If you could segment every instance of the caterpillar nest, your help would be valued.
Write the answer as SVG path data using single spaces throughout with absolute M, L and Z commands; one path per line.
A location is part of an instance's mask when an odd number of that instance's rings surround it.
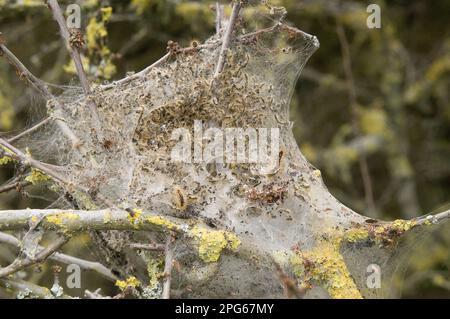
M 374 296 L 374 292 L 366 288 L 363 274 L 369 263 L 383 263 L 389 258 L 388 247 L 408 225 L 387 226 L 366 224 L 364 218 L 344 206 L 329 193 L 323 183 L 320 172 L 306 161 L 299 149 L 292 133 L 293 123 L 289 121 L 289 106 L 294 86 L 303 67 L 318 45 L 316 38 L 292 27 L 279 24 L 263 31 L 237 36 L 227 52 L 225 69 L 215 78 L 214 73 L 221 49 L 221 38 L 215 35 L 203 44 L 181 50 L 174 42 L 169 45 L 170 54 L 155 66 L 116 83 L 96 87 L 88 97 L 71 90 L 48 102 L 49 114 L 67 125 L 81 143 L 75 145 L 53 124 L 40 136 L 59 148 L 52 156 L 54 162 L 65 169 L 60 173 L 71 183 L 53 188 L 62 194 L 71 193 L 66 204 L 76 208 L 87 210 L 116 207 L 128 211 L 133 230 L 89 231 L 98 256 L 121 278 L 137 278 L 140 284 L 139 295 L 147 298 L 160 297 L 162 287 L 164 256 L 161 252 L 131 249 L 130 243 L 164 242 L 167 234 L 175 233 L 174 256 L 177 265 L 172 274 L 172 297 L 226 297 L 285 298 L 285 292 L 273 264 L 279 265 L 309 297 L 357 298 Z M 277 139 L 278 147 L 272 151 L 270 164 L 252 161 L 225 160 L 217 150 L 223 150 L 224 132 L 234 128 L 241 129 L 228 146 L 250 145 L 251 131 L 278 130 L 269 140 Z M 163 233 L 139 230 L 141 214 L 144 210 L 159 214 L 151 222 L 163 227 Z M 182 139 L 189 142 L 182 161 L 174 159 L 173 153 Z M 90 105 L 95 105 L 98 111 L 100 126 L 90 111 Z M 204 149 L 216 150 L 208 161 L 204 157 Z M 264 145 L 260 134 L 257 145 L 260 149 Z M 174 132 L 188 132 L 174 138 Z M 204 134 L 209 130 L 219 136 Z M 389 293 L 379 290 L 376 294 Z

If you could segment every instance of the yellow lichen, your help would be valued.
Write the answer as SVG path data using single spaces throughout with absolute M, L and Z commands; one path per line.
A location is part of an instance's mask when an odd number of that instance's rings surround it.
M 34 185 L 45 182 L 50 180 L 50 178 L 39 170 L 34 168 L 31 170 L 31 174 L 25 178 L 25 181 L 29 182 Z
M 369 237 L 369 233 L 367 229 L 361 228 L 354 228 L 347 231 L 346 232 L 344 236 L 345 240 L 352 243 L 364 240 L 368 238 Z
M 416 222 L 411 220 L 402 220 L 398 219 L 400 220 L 395 220 L 395 221 L 391 223 L 391 227 L 396 230 L 403 232 L 409 231 L 411 229 L 415 226 Z
M 12 158 L 8 156 L 3 156 L 5 157 L 1 157 L 0 160 L 0 166 L 3 165 L 5 165 L 11 162 L 13 162 L 13 159 Z
M 97 209 L 97 205 L 94 203 L 92 199 L 88 194 L 80 192 L 75 192 L 74 194 L 74 198 L 76 198 L 77 204 L 84 209 L 89 210 L 93 210 Z
M 14 155 L 14 152 L 8 148 L 2 145 L 0 145 L 0 148 L 4 151 L 9 154 Z
M 112 7 L 104 7 L 100 9 L 101 15 L 99 18 L 95 16 L 90 18 L 86 30 L 86 35 L 89 60 L 86 62 L 89 62 L 87 69 L 92 71 L 97 78 L 102 78 L 108 80 L 117 72 L 116 67 L 113 62 L 113 55 L 110 50 L 106 45 L 106 41 L 108 34 L 106 26 L 111 17 L 113 12 Z
M 133 213 L 131 213 L 129 212 L 127 217 L 130 223 L 136 228 L 138 227 L 139 223 L 139 218 L 142 214 L 144 212 L 140 209 L 133 209 Z
M 331 298 L 340 299 L 361 299 L 362 296 L 348 270 L 344 260 L 340 252 L 340 240 L 333 242 L 324 241 L 312 250 L 304 252 L 297 252 L 290 257 L 290 262 L 293 267 L 294 273 L 298 278 L 306 282 L 313 281 L 323 285 L 327 290 Z
M 147 271 L 149 279 L 149 286 L 150 288 L 154 288 L 159 283 L 159 279 L 160 279 L 162 275 L 162 271 L 163 259 L 161 258 L 149 258 L 149 260 L 147 263 Z
M 180 230 L 181 227 L 168 219 L 161 216 L 151 216 L 146 218 L 147 222 L 156 226 L 160 226 L 168 230 L 172 230 L 176 231 Z
M 129 288 L 135 288 L 141 284 L 137 278 L 133 276 L 131 276 L 124 281 L 118 280 L 116 281 L 115 286 L 119 287 L 122 291 L 124 291 Z
M 53 214 L 46 216 L 46 221 L 53 224 L 64 228 L 64 226 L 67 222 L 79 219 L 79 215 L 72 213 L 55 213 L 57 214 Z
M 224 249 L 236 250 L 240 246 L 240 241 L 238 237 L 232 233 L 220 230 L 216 231 L 209 230 L 205 228 L 194 226 L 190 232 L 193 237 L 198 241 L 198 248 L 199 256 L 203 261 L 208 262 L 217 262 L 219 259 L 221 254 Z

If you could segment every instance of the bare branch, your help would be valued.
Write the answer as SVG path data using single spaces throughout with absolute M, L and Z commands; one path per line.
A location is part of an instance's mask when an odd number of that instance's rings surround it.
M 450 210 L 449 210 L 433 215 L 427 215 L 419 217 L 414 219 L 416 221 L 416 225 L 419 226 L 430 224 L 438 224 L 444 222 L 449 219 L 450 219 Z
M 226 28 L 223 39 L 221 50 L 219 56 L 218 62 L 214 74 L 214 78 L 217 78 L 223 70 L 225 64 L 227 52 L 230 46 L 233 33 L 234 29 L 240 10 L 242 6 L 242 1 L 238 0 L 234 2 L 231 15 Z
M 151 65 L 147 67 L 141 71 L 132 75 L 119 80 L 107 85 L 100 87 L 104 90 L 106 90 L 112 88 L 119 85 L 123 85 L 128 83 L 134 80 L 142 77 L 146 75 L 152 69 L 159 66 L 170 58 L 171 54 L 167 53 L 162 57 Z
M 53 119 L 50 117 L 45 117 L 45 118 L 37 123 L 31 127 L 27 129 L 19 134 L 13 137 L 8 139 L 8 143 L 12 143 L 18 140 L 24 136 L 29 134 L 35 131 L 46 124 L 50 122 Z
M 50 167 L 45 164 L 26 155 L 21 151 L 10 144 L 6 141 L 0 137 L 0 145 L 7 149 L 8 156 L 10 156 L 17 160 L 22 162 L 25 164 L 29 163 L 32 166 L 38 169 L 56 181 L 61 182 L 65 184 L 72 184 L 67 180 L 61 176 L 57 173 L 53 171 Z
M 4 185 L 0 186 L 0 194 L 8 192 L 14 189 L 18 189 L 19 190 L 28 186 L 32 184 L 31 183 L 26 181 L 20 181 L 20 177 L 16 177 L 10 182 Z
M 165 250 L 165 256 L 164 277 L 163 284 L 162 299 L 170 299 L 171 281 L 171 277 L 173 265 L 173 246 L 172 244 L 175 238 L 171 235 L 169 235 L 167 239 Z
M 54 98 L 53 97 L 46 85 L 43 83 L 45 83 L 32 74 L 22 63 L 6 46 L 5 44 L 0 42 L 0 55 L 4 55 L 10 64 L 15 67 L 18 75 L 21 79 L 25 78 L 31 86 L 32 86 L 43 95 L 48 99 Z
M 309 37 L 310 35 L 296 28 L 292 27 L 286 25 L 281 23 L 274 24 L 274 26 L 258 30 L 238 37 L 236 41 L 247 42 L 252 39 L 257 39 L 261 35 L 267 33 L 271 33 L 279 30 L 287 32 L 291 35 L 294 34 L 298 36 L 302 36 Z M 124 85 L 136 79 L 142 78 L 152 70 L 152 69 L 161 65 L 165 62 L 168 61 L 171 56 L 171 53 L 167 53 L 162 57 L 151 65 L 140 71 L 130 76 L 124 78 L 120 80 L 114 82 L 107 85 L 100 86 L 100 90 L 107 90 L 112 88 L 116 86 Z M 215 48 L 222 45 L 222 40 L 221 40 L 211 44 L 202 44 L 195 47 L 191 47 L 183 48 L 180 51 L 181 54 L 193 52 L 209 48 Z
M 7 60 L 16 68 L 17 72 L 21 78 L 25 78 L 29 84 L 42 94 L 47 100 L 56 100 L 56 105 L 58 109 L 62 109 L 62 105 L 60 103 L 50 91 L 44 82 L 40 80 L 29 71 L 12 52 L 8 49 L 4 43 L 0 42 L 0 56 L 2 52 Z M 66 123 L 60 120 L 56 120 L 57 124 L 65 136 L 71 141 L 74 148 L 78 148 L 82 145 L 79 139 L 73 132 Z
M 211 236 L 228 237 L 227 242 L 221 247 L 220 252 L 223 250 L 235 251 L 240 244 L 240 239 L 231 231 L 218 230 L 211 228 L 197 220 L 178 218 L 158 214 L 154 212 L 142 211 L 133 215 L 126 211 L 119 209 L 108 209 L 92 211 L 74 210 L 58 210 L 54 209 L 42 210 L 26 209 L 24 210 L 10 210 L 0 211 L 0 231 L 4 231 L 9 230 L 13 231 L 22 230 L 28 230 L 31 221 L 39 221 L 39 227 L 43 230 L 61 231 L 67 233 L 96 230 L 116 230 L 139 231 L 151 231 L 163 233 L 174 233 L 179 236 L 183 236 L 183 240 L 188 244 L 199 249 L 205 236 Z M 205 257 L 200 254 L 200 258 Z
M 152 243 L 146 244 L 136 243 L 132 243 L 130 246 L 131 248 L 139 250 L 159 251 L 164 251 L 165 249 L 165 245 L 161 244 Z
M 222 24 L 224 12 L 224 7 L 222 4 L 221 6 L 219 2 L 216 2 L 215 6 L 216 14 L 216 33 L 219 34 L 222 28 Z
M 7 267 L 0 269 L 0 278 L 7 276 L 23 269 L 31 265 L 42 262 L 59 249 L 70 239 L 66 236 L 60 236 L 51 244 L 47 247 L 43 249 L 37 254 L 35 258 L 32 259 L 28 257 L 24 259 L 17 259 Z
M 90 85 L 83 67 L 80 53 L 78 48 L 73 46 L 70 42 L 70 32 L 67 27 L 66 22 L 58 2 L 57 0 L 47 0 L 47 3 L 52 12 L 54 18 L 59 26 L 61 35 L 66 44 L 66 46 L 74 62 L 78 76 L 80 80 L 81 85 L 86 95 L 90 93 Z
M 54 19 L 56 20 L 59 26 L 61 35 L 66 44 L 66 46 L 74 62 L 81 85 L 86 96 L 88 96 L 91 92 L 90 85 L 83 67 L 81 56 L 79 49 L 70 42 L 70 31 L 69 31 L 64 17 L 58 2 L 57 0 L 47 0 L 47 3 L 53 14 Z M 95 122 L 96 130 L 97 134 L 100 134 L 98 139 L 101 139 L 101 124 L 96 105 L 93 100 L 89 100 L 87 104 Z
M 118 280 L 118 277 L 113 274 L 110 270 L 103 265 L 97 262 L 93 262 L 57 252 L 56 252 L 48 258 L 48 259 L 65 264 L 75 264 L 79 265 L 81 269 L 86 270 L 94 271 L 98 273 L 107 279 L 114 281 Z M 20 248 L 21 243 L 20 240 L 13 236 L 5 233 L 0 232 L 0 242 Z M 38 249 L 42 250 L 43 248 L 39 246 Z
M 24 230 L 28 229 L 30 220 L 42 220 L 39 226 L 44 229 L 51 230 L 79 231 L 84 230 L 140 230 L 167 231 L 169 230 L 185 234 L 189 232 L 190 227 L 188 219 L 179 219 L 160 215 L 156 213 L 148 212 L 142 212 L 132 223 L 130 220 L 131 216 L 129 212 L 118 209 L 108 209 L 92 211 L 45 209 L 40 210 L 34 209 L 26 209 L 22 210 L 0 210 L 0 230 Z
M 93 292 L 89 291 L 90 290 L 85 290 L 85 294 L 86 298 L 91 299 L 123 299 L 126 295 L 126 290 L 112 297 L 108 296 L 104 296 L 100 293 L 101 289 L 101 287 Z

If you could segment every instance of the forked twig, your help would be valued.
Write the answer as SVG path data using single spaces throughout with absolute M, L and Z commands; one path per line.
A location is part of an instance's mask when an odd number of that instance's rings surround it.
M 97 262 L 94 262 L 82 259 L 65 254 L 57 252 L 56 251 L 53 255 L 49 256 L 49 259 L 58 262 L 65 264 L 74 264 L 79 265 L 81 269 L 94 271 L 98 273 L 104 277 L 110 280 L 114 281 L 118 280 L 118 277 L 114 275 L 111 271 L 103 265 Z M 20 240 L 13 236 L 5 233 L 0 232 L 0 242 L 19 248 L 21 244 Z M 44 248 L 38 245 L 38 249 L 43 250 Z
M 13 146 L 1 137 L 0 139 L 0 145 L 3 146 L 4 150 L 7 154 L 9 156 L 25 164 L 28 164 L 38 169 L 56 181 L 66 184 L 72 184 L 62 176 L 57 173 L 46 164 L 32 158 Z
M 28 82 L 33 87 L 43 95 L 46 99 L 50 100 L 54 100 L 58 109 L 62 109 L 63 108 L 59 101 L 55 97 L 50 91 L 46 85 L 29 71 L 11 51 L 7 48 L 5 44 L 0 42 L 0 53 L 3 53 L 7 60 L 16 68 L 17 72 L 21 78 L 25 78 Z M 71 141 L 74 148 L 79 148 L 82 144 L 79 139 L 73 132 L 65 122 L 60 120 L 56 120 L 57 124 L 65 136 Z
M 63 246 L 69 239 L 66 235 L 59 237 L 47 247 L 43 249 L 37 254 L 35 258 L 31 259 L 32 258 L 27 257 L 23 259 L 17 259 L 7 267 L 0 269 L 0 278 L 7 276 L 23 269 L 29 266 L 34 264 L 39 263 L 45 260 Z
M 20 178 L 15 178 L 13 181 L 4 185 L 0 186 L 0 194 L 8 192 L 14 189 L 21 189 L 31 185 L 31 183 L 26 181 L 20 181 Z

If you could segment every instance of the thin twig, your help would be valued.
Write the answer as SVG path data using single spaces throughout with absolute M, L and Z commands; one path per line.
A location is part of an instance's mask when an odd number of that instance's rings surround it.
M 137 243 L 133 243 L 129 245 L 131 246 L 130 247 L 134 249 L 140 250 L 159 251 L 164 251 L 166 247 L 166 246 L 162 244 L 152 243 L 145 244 Z
M 173 266 L 173 245 L 174 237 L 170 234 L 167 239 L 165 250 L 165 256 L 164 277 L 163 282 L 162 299 L 170 299 L 171 281 L 172 272 Z
M 0 186 L 0 194 L 3 193 L 5 193 L 15 189 L 21 189 L 31 185 L 31 183 L 26 181 L 21 181 L 20 183 L 20 178 L 17 178 L 12 181 L 11 182 L 4 185 Z
M 231 15 L 226 28 L 223 39 L 222 46 L 220 52 L 218 62 L 214 73 L 214 77 L 216 79 L 223 70 L 225 64 L 227 52 L 230 46 L 233 33 L 236 22 L 239 15 L 240 10 L 242 6 L 242 1 L 238 0 L 234 2 Z
M 271 33 L 279 30 L 287 33 L 305 37 L 312 37 L 312 36 L 303 31 L 293 27 L 291 27 L 281 23 L 278 23 L 270 27 L 262 29 L 246 34 L 239 36 L 236 40 L 241 42 L 246 43 L 251 39 L 257 38 L 261 35 L 267 33 Z M 142 78 L 146 75 L 153 69 L 156 67 L 158 67 L 168 60 L 172 56 L 171 53 L 167 53 L 162 57 L 151 65 L 140 71 L 132 75 L 116 81 L 109 84 L 100 86 L 99 89 L 102 90 L 107 90 L 113 88 L 117 86 L 124 85 L 136 79 Z M 199 51 L 203 49 L 213 49 L 217 47 L 222 45 L 222 40 L 219 40 L 213 43 L 203 44 L 193 47 L 182 48 L 180 51 L 181 54 Z
M 56 20 L 59 26 L 61 35 L 66 44 L 66 46 L 74 62 L 81 85 L 86 96 L 88 96 L 91 92 L 90 85 L 83 67 L 81 56 L 80 52 L 78 48 L 72 45 L 70 41 L 70 33 L 66 24 L 66 22 L 58 2 L 57 0 L 47 0 L 47 3 L 53 14 L 54 19 Z M 96 131 L 100 140 L 102 140 L 102 131 L 100 119 L 97 109 L 96 105 L 92 99 L 88 99 L 88 106 L 93 118 Z
M 358 122 L 358 112 L 357 107 L 358 103 L 357 99 L 356 88 L 351 64 L 351 60 L 349 44 L 343 27 L 340 21 L 338 20 L 336 29 L 341 48 L 341 51 L 343 59 L 344 71 L 346 75 L 347 86 L 349 94 L 349 101 L 351 113 L 351 124 L 353 133 L 356 137 L 360 137 L 361 134 Z M 376 209 L 373 192 L 372 181 L 365 154 L 361 153 L 360 152 L 359 161 L 360 170 L 363 182 L 366 204 L 368 209 L 371 214 L 376 214 Z M 371 216 L 375 218 L 378 216 Z
M 18 140 L 24 136 L 29 134 L 35 131 L 46 124 L 52 120 L 52 118 L 50 117 L 46 117 L 31 127 L 29 128 L 17 135 L 8 139 L 8 143 L 12 143 Z
M 224 11 L 224 6 L 222 5 L 218 2 L 217 1 L 215 5 L 216 15 L 216 34 L 219 34 L 222 28 L 222 24 Z
M 0 149 L 2 151 L 14 159 L 21 162 L 26 166 L 30 165 L 31 166 L 39 170 L 47 175 L 55 181 L 64 184 L 67 190 L 71 192 L 76 189 L 87 194 L 92 197 L 89 188 L 81 185 L 75 184 L 61 175 L 57 171 L 61 168 L 50 164 L 43 163 L 25 154 L 21 151 L 10 144 L 4 139 L 0 138 L 0 146 L 2 146 L 6 149 Z M 110 200 L 100 194 L 96 194 L 95 198 L 108 207 L 115 209 L 118 208 Z
M 130 76 L 126 77 L 122 79 L 106 85 L 101 86 L 101 90 L 106 90 L 114 87 L 126 84 L 138 78 L 140 78 L 144 76 L 152 69 L 159 66 L 170 58 L 171 55 L 172 54 L 168 53 L 155 62 L 141 71 Z
M 119 278 L 113 274 L 108 268 L 98 262 L 94 262 L 82 259 L 65 254 L 56 252 L 48 258 L 48 259 L 65 264 L 74 264 L 79 265 L 81 269 L 86 270 L 94 271 L 98 273 L 104 277 L 110 280 L 115 281 Z M 13 246 L 20 249 L 21 241 L 14 236 L 4 233 L 0 232 L 0 242 Z M 38 249 L 42 250 L 42 247 L 38 246 Z
M 20 78 L 25 78 L 30 85 L 43 95 L 46 99 L 55 101 L 57 109 L 61 109 L 63 108 L 61 104 L 50 91 L 45 83 L 32 74 L 20 61 L 6 46 L 6 45 L 0 42 L 0 51 L 6 58 L 15 68 Z M 57 119 L 56 122 L 59 127 L 65 136 L 71 141 L 74 148 L 80 148 L 82 143 L 81 143 L 79 138 L 75 136 L 73 132 L 65 122 Z
M 0 269 L 0 278 L 7 276 L 23 269 L 29 266 L 34 264 L 39 263 L 45 260 L 63 246 L 70 239 L 66 236 L 60 236 L 51 244 L 47 247 L 43 249 L 37 254 L 35 258 L 31 259 L 32 258 L 27 257 L 23 259 L 17 259 L 7 267 Z
M 416 222 L 416 225 L 420 226 L 422 225 L 426 225 L 430 223 L 433 224 L 438 224 L 450 219 L 450 210 L 449 210 L 433 215 L 427 215 L 419 217 L 413 220 L 417 221 Z
M 66 21 L 57 0 L 47 0 L 47 4 L 52 12 L 53 16 L 57 23 L 58 23 L 61 35 L 66 44 L 68 50 L 74 62 L 76 69 L 80 82 L 85 94 L 88 95 L 90 92 L 90 86 L 85 72 L 83 66 L 81 59 L 81 55 L 79 49 L 73 46 L 70 42 L 70 33 L 66 24 Z
M 0 53 L 4 55 L 10 64 L 14 66 L 16 70 L 18 75 L 21 79 L 24 78 L 38 91 L 47 98 L 50 99 L 53 97 L 48 89 L 44 83 L 30 72 L 14 54 L 7 48 L 5 44 L 0 43 Z
M 280 265 L 272 258 L 272 262 L 274 263 L 276 271 L 281 283 L 282 283 L 285 293 L 285 295 L 289 298 L 295 297 L 295 298 L 299 299 L 303 299 L 308 289 L 305 288 L 301 289 L 298 287 L 296 281 L 290 277 L 285 273 Z
M 61 182 L 65 184 L 71 184 L 70 182 L 50 168 L 45 164 L 26 155 L 21 151 L 10 144 L 2 138 L 0 138 L 0 145 L 8 150 L 8 155 L 21 162 L 25 164 L 29 163 L 28 164 L 38 169 L 56 181 Z

